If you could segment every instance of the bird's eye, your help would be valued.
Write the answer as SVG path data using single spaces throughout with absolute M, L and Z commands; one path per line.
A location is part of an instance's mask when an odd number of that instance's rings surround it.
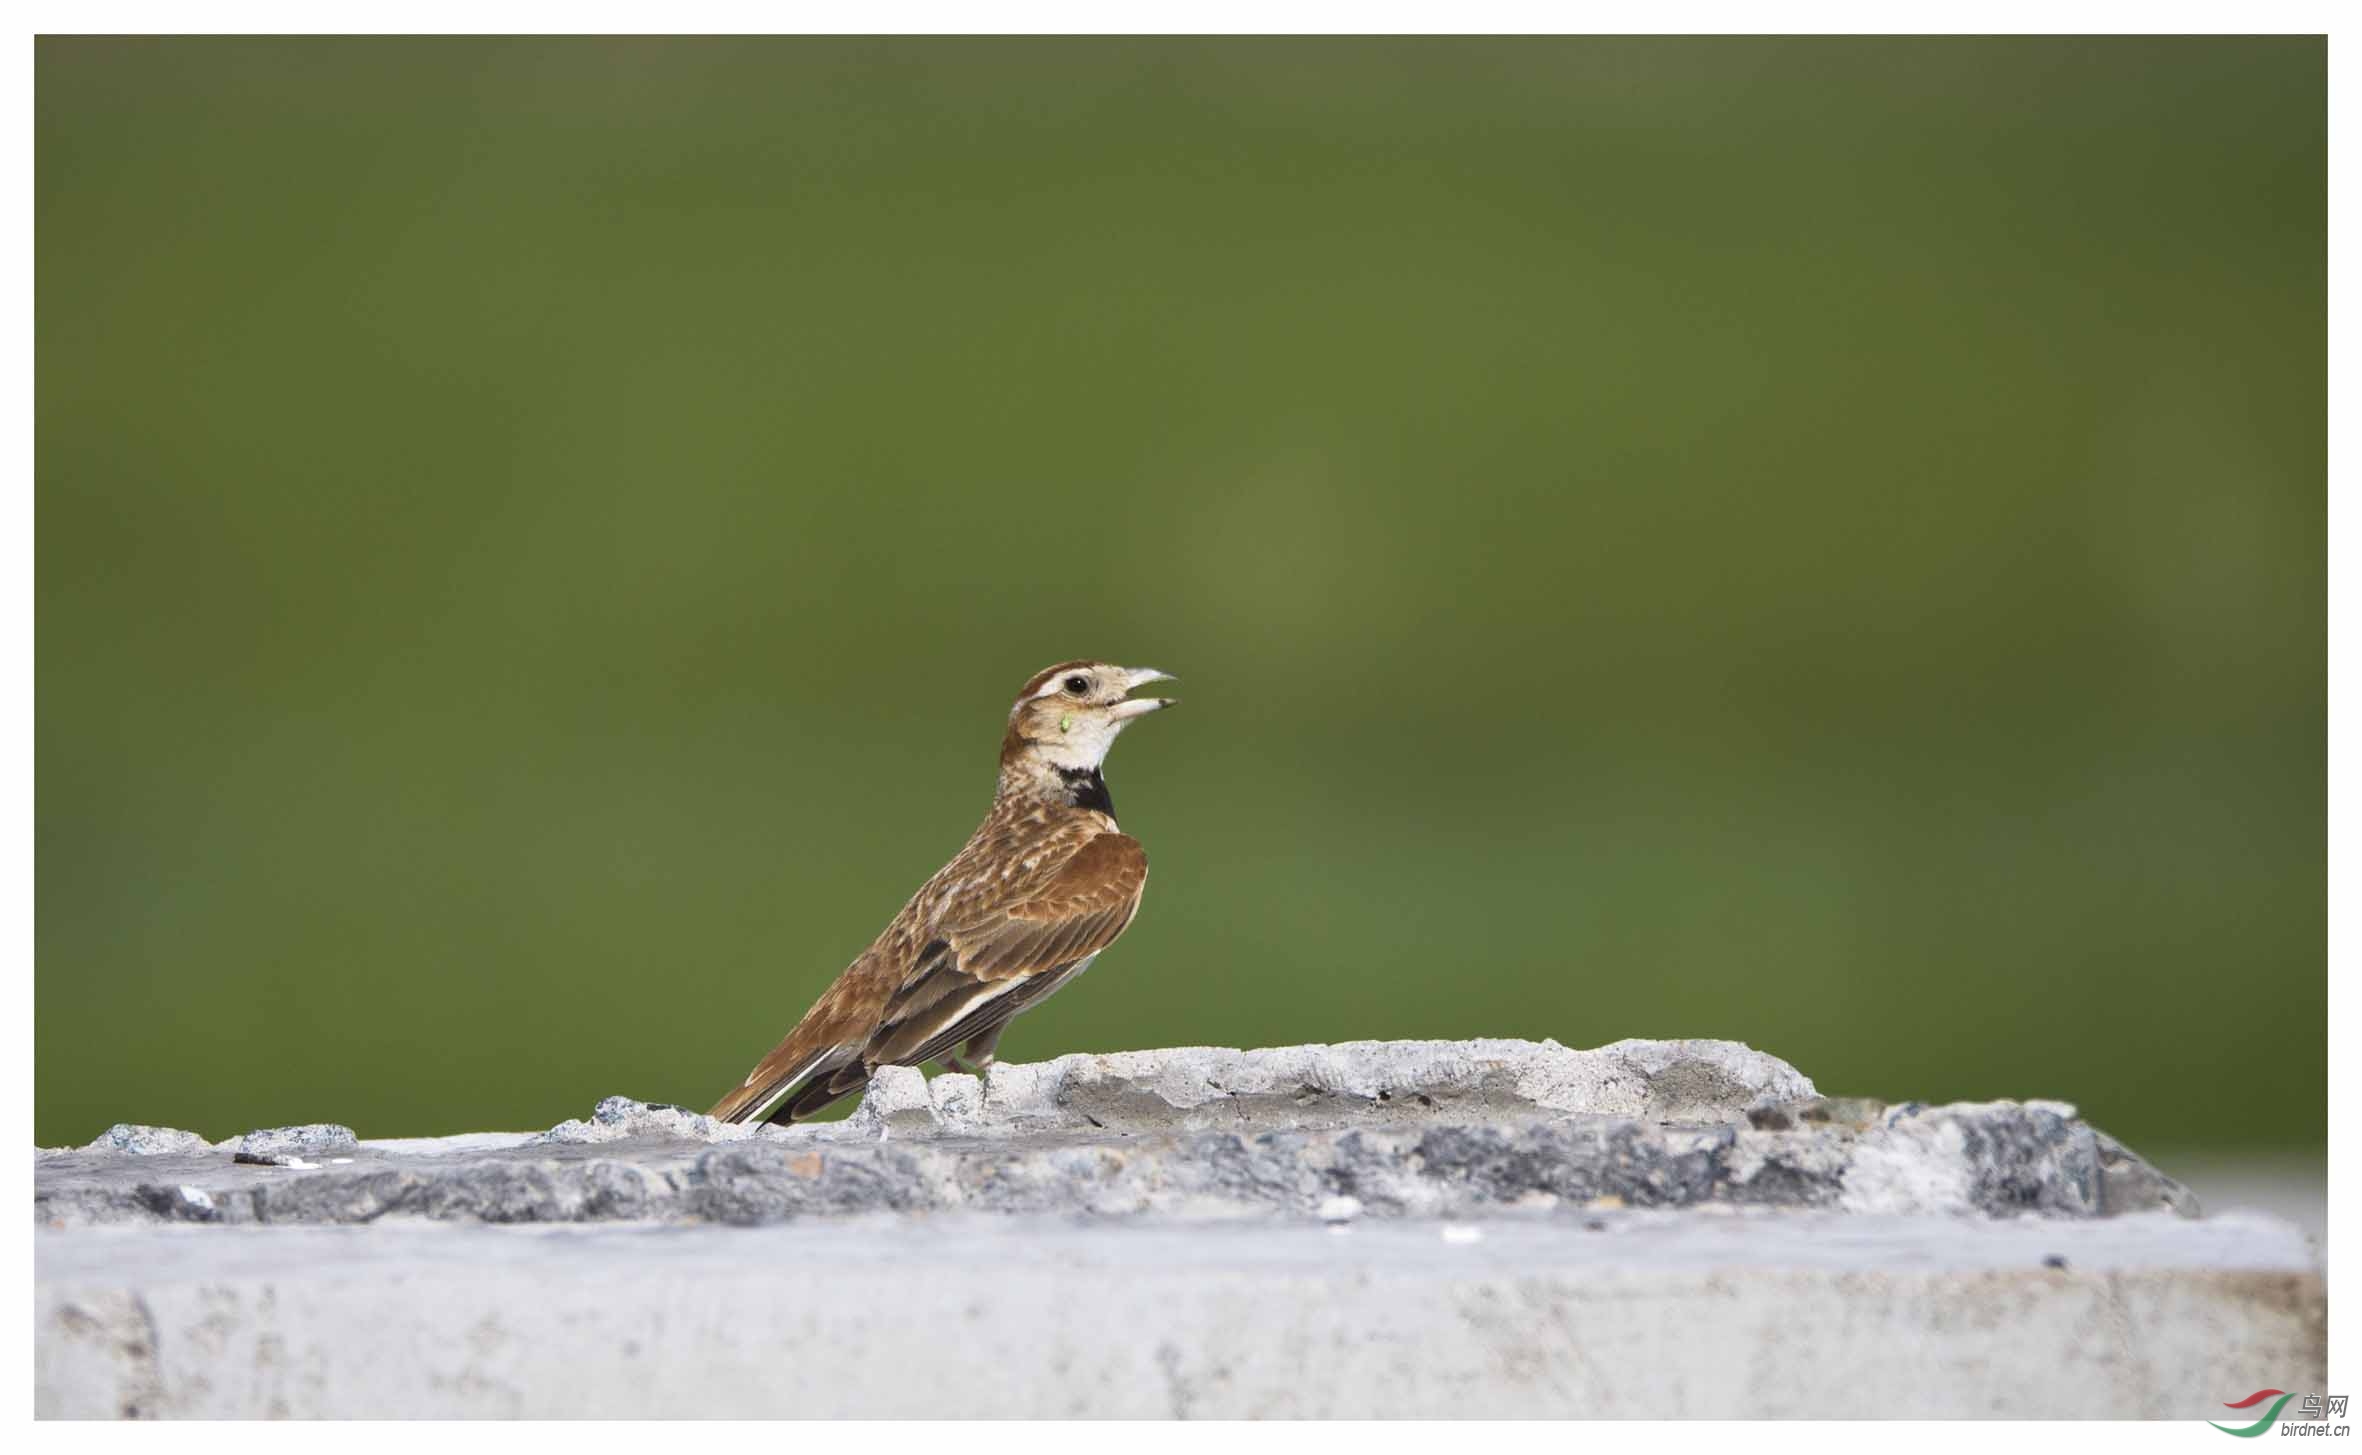
M 1084 676 L 1076 675 L 1066 679 L 1063 685 L 1068 694 L 1079 697 L 1086 695 L 1090 689 L 1090 679 Z

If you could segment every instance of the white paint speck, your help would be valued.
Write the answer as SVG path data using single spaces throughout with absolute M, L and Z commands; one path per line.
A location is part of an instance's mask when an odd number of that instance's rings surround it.
M 1470 1224 L 1448 1223 L 1442 1227 L 1440 1235 L 1445 1243 L 1455 1245 L 1468 1245 L 1481 1242 L 1485 1235 L 1481 1228 Z
M 214 1202 L 208 1193 L 202 1189 L 188 1185 L 181 1185 L 178 1190 L 181 1197 L 188 1205 L 202 1209 L 210 1210 L 214 1208 Z
M 1350 1223 L 1361 1215 L 1363 1206 L 1359 1199 L 1348 1195 L 1338 1195 L 1324 1199 L 1317 1209 L 1317 1214 L 1323 1221 L 1335 1224 Z

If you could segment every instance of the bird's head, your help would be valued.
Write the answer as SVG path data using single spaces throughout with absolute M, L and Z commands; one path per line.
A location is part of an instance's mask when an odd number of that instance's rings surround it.
M 1003 750 L 1004 767 L 1030 764 L 1065 774 L 1097 772 L 1116 737 L 1133 721 L 1174 704 L 1175 699 L 1128 696 L 1137 687 L 1174 679 L 1155 669 L 1121 667 L 1094 661 L 1069 661 L 1035 674 L 1019 693 L 1011 709 Z

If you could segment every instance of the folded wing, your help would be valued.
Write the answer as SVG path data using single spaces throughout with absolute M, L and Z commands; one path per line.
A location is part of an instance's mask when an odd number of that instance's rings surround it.
M 860 1056 L 864 1067 L 917 1064 L 942 1056 L 970 1038 L 988 1032 L 1046 996 L 1122 934 L 1136 912 L 1145 884 L 1147 860 L 1138 840 L 1119 833 L 1103 833 L 1086 840 L 1056 873 L 1016 898 L 972 914 L 963 923 L 937 927 L 937 937 L 925 946 Z

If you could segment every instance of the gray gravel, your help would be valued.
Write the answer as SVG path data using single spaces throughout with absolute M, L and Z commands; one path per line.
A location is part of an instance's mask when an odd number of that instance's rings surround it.
M 782 1130 L 724 1126 L 693 1112 L 618 1097 L 545 1133 L 365 1142 L 332 1125 L 258 1131 L 219 1145 L 170 1129 L 117 1127 L 88 1147 L 37 1157 L 35 1220 L 54 1226 L 118 1223 L 360 1223 L 391 1216 L 504 1223 L 657 1220 L 753 1224 L 884 1211 L 1232 1217 L 1460 1217 L 1569 1208 L 1769 1207 L 1865 1213 L 2096 1216 L 2162 1209 L 2195 1214 L 2188 1192 L 2056 1101 L 1936 1105 L 1825 1098 L 1790 1065 L 1734 1042 L 1630 1040 L 1589 1052 L 1518 1040 L 1371 1042 L 1247 1051 L 1190 1047 L 994 1067 L 988 1080 L 889 1068 L 846 1122 Z

